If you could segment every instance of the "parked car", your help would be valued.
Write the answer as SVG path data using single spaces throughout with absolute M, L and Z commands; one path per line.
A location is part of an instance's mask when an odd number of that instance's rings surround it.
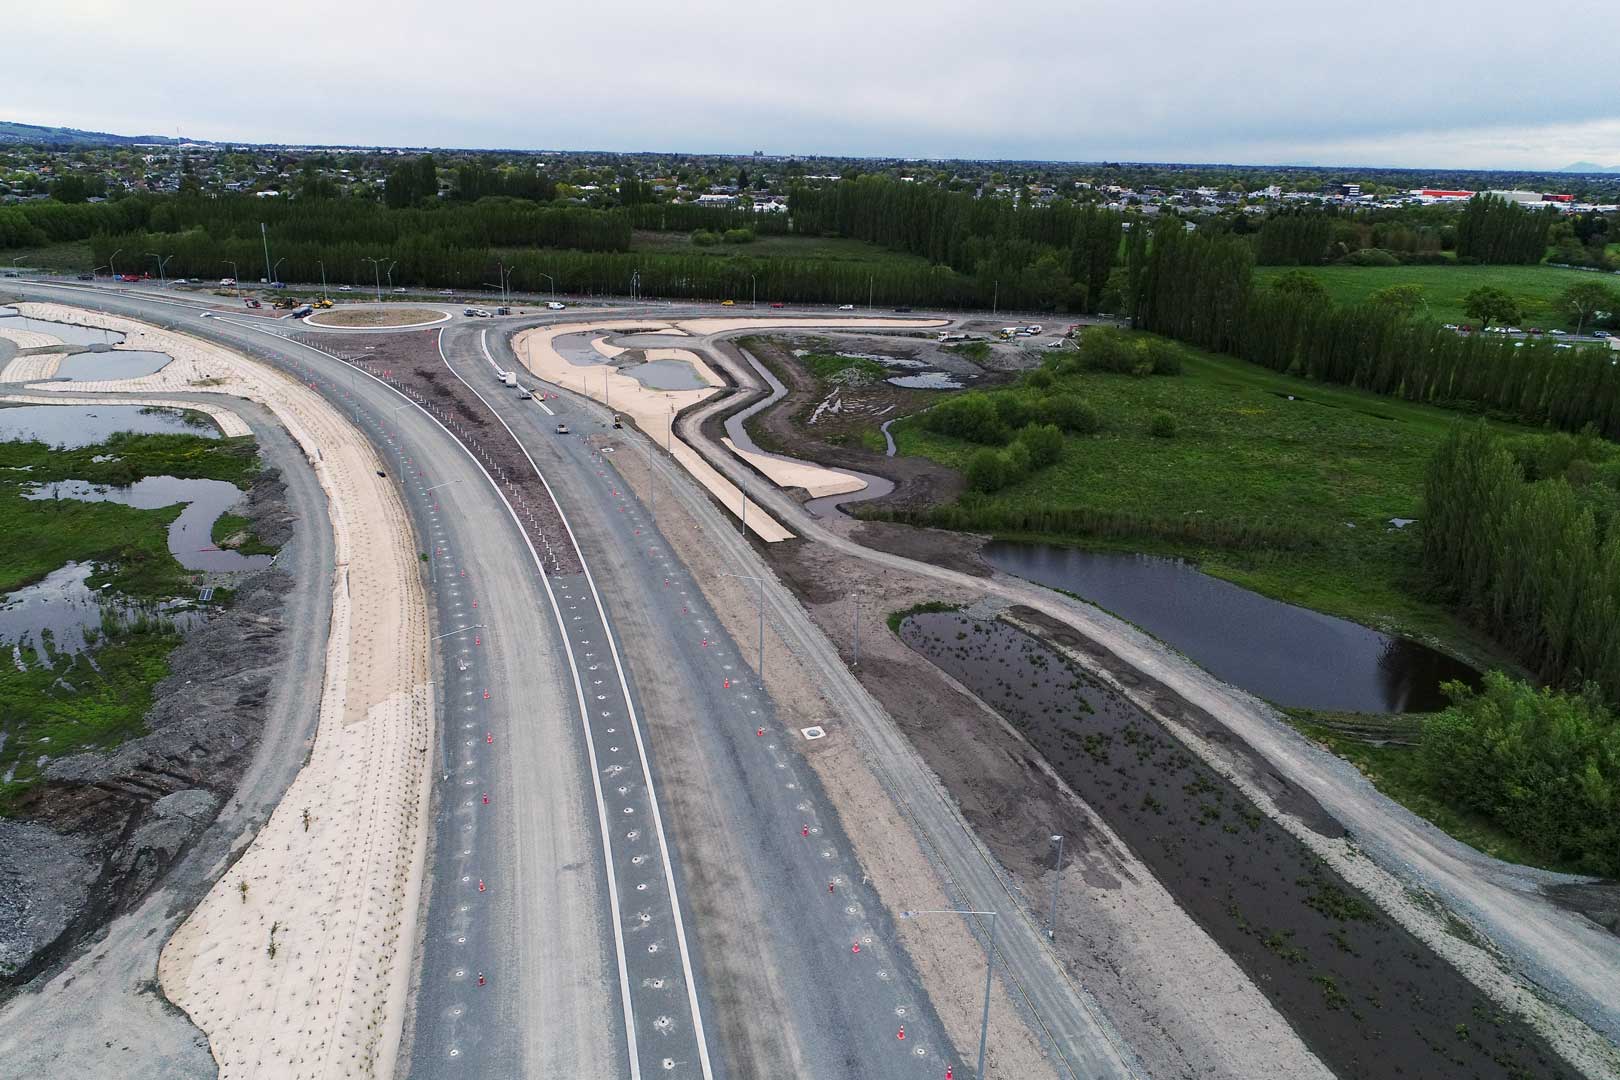
M 452 295 L 452 289 L 440 289 L 440 295 L 447 296 Z
M 397 294 L 402 294 L 407 292 L 406 288 L 402 286 L 398 287 L 394 287 L 392 291 Z
M 1600 329 L 1593 332 L 1593 336 L 1597 338 L 1607 339 L 1612 336 L 1609 331 Z
M 1567 336 L 1567 332 L 1561 329 L 1553 329 L 1547 332 L 1553 336 Z
M 560 421 L 556 426 L 556 434 L 563 435 L 569 434 L 569 429 L 566 423 Z
M 246 307 L 250 309 L 259 309 L 263 306 L 258 299 L 249 298 L 244 301 Z
M 1561 342 L 1554 345 L 1554 349 L 1572 349 L 1575 347 L 1568 343 L 1563 343 Z
M 562 310 L 565 308 L 565 304 L 555 301 L 551 301 L 546 304 L 546 307 L 550 310 Z
M 892 311 L 899 313 L 909 313 L 913 309 L 909 306 L 895 306 Z
M 1462 324 L 1458 329 L 1463 333 L 1472 333 L 1474 328 L 1471 324 Z
M 219 280 L 219 286 L 230 287 L 237 285 L 236 279 L 232 277 L 224 277 Z
M 1526 332 L 1532 336 L 1539 336 L 1543 334 L 1543 329 L 1536 327 L 1532 327 Z
M 77 276 L 77 280 L 84 281 L 93 281 L 95 278 L 94 274 L 90 273 L 82 273 Z
M 728 299 L 721 302 L 721 306 L 725 306 L 730 307 L 735 305 L 733 300 Z
M 278 281 L 270 283 L 270 287 L 276 289 L 282 289 L 286 288 L 285 283 Z
M 1460 329 L 1458 324 L 1447 323 L 1443 325 L 1443 328 L 1449 330 L 1456 331 Z
M 496 310 L 495 314 L 501 316 L 509 315 L 511 312 L 511 308 L 504 306 L 499 306 Z
M 476 317 L 476 309 L 469 307 L 464 310 L 464 316 L 469 317 Z
M 772 302 L 770 305 L 771 308 L 776 309 L 781 309 L 785 307 L 785 304 L 782 302 Z

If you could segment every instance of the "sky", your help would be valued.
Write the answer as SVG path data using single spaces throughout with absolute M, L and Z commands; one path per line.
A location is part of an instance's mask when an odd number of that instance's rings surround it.
M 1550 169 L 1581 161 L 1620 167 L 1620 69 L 1613 64 L 1614 0 L 1568 0 L 1551 10 L 1504 0 L 1367 0 L 1337 8 L 1280 0 L 1135 0 L 1132 4 L 1094 0 L 848 0 L 717 2 L 713 0 L 461 0 L 277 0 L 271 3 L 181 0 L 56 0 L 9 5 L 0 119 L 114 132 L 254 142 L 907 157 L 1270 163 Z

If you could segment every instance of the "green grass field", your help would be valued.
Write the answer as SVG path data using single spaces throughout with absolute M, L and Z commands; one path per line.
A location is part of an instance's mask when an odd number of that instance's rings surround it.
M 8 269 L 15 258 L 18 268 L 59 272 L 90 271 L 94 265 L 89 241 L 72 241 L 38 247 L 10 249 L 5 251 L 5 265 Z
M 1375 291 L 1396 284 L 1420 285 L 1428 305 L 1427 316 L 1438 322 L 1465 323 L 1472 321 L 1462 309 L 1463 297 L 1474 288 L 1486 285 L 1501 287 L 1519 299 L 1526 312 L 1521 326 L 1574 329 L 1575 321 L 1552 307 L 1560 291 L 1575 283 L 1602 281 L 1620 289 L 1620 277 L 1547 266 L 1431 266 L 1375 267 L 1333 266 L 1305 268 L 1305 272 L 1317 277 L 1337 304 L 1350 305 L 1362 302 Z M 1291 268 L 1262 267 L 1255 270 L 1256 280 L 1262 283 Z
M 1104 428 L 1095 436 L 1067 438 L 1060 461 L 986 498 L 989 504 L 1031 508 L 1083 507 L 1138 516 L 1315 530 L 1328 537 L 1319 548 L 1235 550 L 1177 540 L 1024 537 L 1072 544 L 1178 555 L 1195 559 L 1208 572 L 1278 599 L 1435 642 L 1478 662 L 1506 662 L 1492 645 L 1424 593 L 1417 535 L 1388 527 L 1390 517 L 1419 517 L 1423 471 L 1431 453 L 1459 417 L 1454 413 L 1290 378 L 1238 360 L 1187 350 L 1183 375 L 1146 377 L 1085 373 L 1062 376 L 1057 388 L 1077 393 L 1100 413 Z M 977 447 L 926 431 L 913 419 L 892 427 L 901 453 L 922 454 L 960 469 Z M 1178 422 L 1175 438 L 1154 438 L 1148 432 L 1149 418 L 1162 409 Z

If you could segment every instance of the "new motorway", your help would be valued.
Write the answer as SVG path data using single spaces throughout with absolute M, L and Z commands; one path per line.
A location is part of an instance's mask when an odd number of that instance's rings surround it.
M 483 399 L 547 485 L 564 520 L 539 541 L 503 488 L 509 480 L 464 444 L 449 417 L 329 354 L 306 328 L 226 313 L 203 320 L 204 304 L 145 293 L 16 282 L 16 294 L 113 312 L 178 328 L 288 370 L 343 406 L 381 452 L 409 505 L 438 626 L 439 747 L 424 924 L 402 1059 L 410 1076 L 929 1077 L 970 1075 L 943 1030 L 816 779 L 714 611 L 590 435 L 605 430 L 605 413 L 564 395 L 539 405 L 502 392 L 490 350 L 504 348 L 504 335 L 461 319 L 419 333 L 442 353 L 443 376 Z M 738 574 L 764 574 L 762 564 L 739 557 Z

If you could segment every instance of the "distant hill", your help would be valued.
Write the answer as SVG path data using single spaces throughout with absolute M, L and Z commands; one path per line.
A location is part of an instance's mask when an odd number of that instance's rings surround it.
M 20 144 L 48 146 L 121 146 L 143 143 L 174 144 L 177 140 L 172 137 L 153 135 L 127 136 L 62 127 L 48 127 L 0 121 L 0 144 Z
M 1593 174 L 1606 173 L 1620 173 L 1620 166 L 1603 166 L 1590 162 L 1582 161 L 1565 166 L 1561 172 Z

